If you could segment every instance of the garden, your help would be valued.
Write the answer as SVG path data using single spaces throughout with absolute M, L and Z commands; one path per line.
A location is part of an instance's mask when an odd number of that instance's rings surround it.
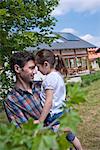
M 14 76 L 11 72 L 9 66 L 9 59 L 12 53 L 18 51 L 24 51 L 28 47 L 35 47 L 39 44 L 44 42 L 50 45 L 57 37 L 52 37 L 52 35 L 50 39 L 48 35 L 53 34 L 53 30 L 57 20 L 55 17 L 51 16 L 52 12 L 58 4 L 60 0 L 51 0 L 53 1 L 45 0 L 5 0 L 7 1 L 2 0 L 0 3 L 0 27 L 1 25 L 0 34 L 0 40 L 1 38 L 0 45 L 0 77 L 0 150 L 69 150 L 69 148 L 73 146 L 67 142 L 65 138 L 66 134 L 64 131 L 65 127 L 71 128 L 74 133 L 78 136 L 83 146 L 84 150 L 99 150 L 100 146 L 99 142 L 100 136 L 99 130 L 100 126 L 100 121 L 99 117 L 100 111 L 100 71 L 82 77 L 82 83 L 76 83 L 66 84 L 67 93 L 66 94 L 67 99 L 65 103 L 65 114 L 60 118 L 61 126 L 57 133 L 52 132 L 49 128 L 44 128 L 42 123 L 38 125 L 33 124 L 33 119 L 30 119 L 29 122 L 22 125 L 22 128 L 17 128 L 13 125 L 8 122 L 4 109 L 3 103 L 7 95 L 8 90 L 9 90 L 13 87 L 15 80 Z
M 51 150 L 49 149 L 56 150 L 61 150 L 61 146 L 63 150 L 65 150 L 72 145 L 66 142 L 65 138 L 65 134 L 62 130 L 66 127 L 70 127 L 76 134 L 79 138 L 82 144 L 84 150 L 99 150 L 100 146 L 99 141 L 100 135 L 99 126 L 100 118 L 99 120 L 100 106 L 100 72 L 96 72 L 96 73 L 88 75 L 82 76 L 82 83 L 80 84 L 72 83 L 66 86 L 68 93 L 67 91 L 67 96 L 68 102 L 66 103 L 66 107 L 68 111 L 66 113 L 62 118 L 60 118 L 61 123 L 61 127 L 60 131 L 56 134 L 51 132 L 51 130 L 47 128 L 45 129 L 42 124 L 37 126 L 33 124 L 33 122 L 31 119 L 28 124 L 24 124 L 22 129 L 17 129 L 12 125 L 8 123 L 3 107 L 0 106 L 0 150 L 4 150 L 13 149 L 18 150 L 23 149 L 32 150 L 36 149 L 38 150 L 42 149 Z

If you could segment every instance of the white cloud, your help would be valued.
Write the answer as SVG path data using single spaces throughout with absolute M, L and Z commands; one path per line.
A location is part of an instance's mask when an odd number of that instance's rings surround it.
M 61 32 L 65 32 L 69 33 L 76 34 L 79 32 L 72 28 L 65 28 L 60 31 Z
M 59 6 L 54 10 L 52 14 L 55 16 L 59 16 L 65 14 L 71 10 L 78 12 L 88 12 L 93 13 L 99 10 L 100 8 L 100 0 L 60 0 Z
M 92 44 L 93 44 L 98 47 L 100 47 L 100 37 L 94 36 L 90 34 L 87 34 L 83 36 L 80 36 L 81 39 L 86 40 L 86 41 L 91 43 Z

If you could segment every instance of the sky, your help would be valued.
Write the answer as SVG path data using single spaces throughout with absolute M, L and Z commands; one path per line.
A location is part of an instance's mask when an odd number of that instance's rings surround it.
M 58 20 L 54 29 L 54 31 L 59 32 L 68 32 L 73 34 L 93 44 L 98 47 L 100 47 L 100 0 L 60 0 L 60 2 L 57 8 L 56 7 L 52 14 L 57 20 Z

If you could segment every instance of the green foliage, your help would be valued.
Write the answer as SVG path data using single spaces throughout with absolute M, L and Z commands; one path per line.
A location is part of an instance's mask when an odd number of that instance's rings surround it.
M 0 54 L 0 59 L 3 59 L 5 55 L 6 56 L 10 56 L 10 55 L 12 51 L 22 50 L 29 46 L 35 46 L 39 44 L 41 41 L 41 43 L 45 42 L 50 44 L 53 40 L 55 38 L 48 38 L 48 36 L 47 35 L 52 33 L 53 27 L 55 26 L 56 20 L 51 14 L 54 9 L 58 4 L 59 0 L 51 0 L 53 1 L 47 0 L 5 0 L 1 0 L 0 3 L 0 27 L 1 25 L 0 32 L 0 36 L 1 42 L 0 40 L 1 45 Z
M 0 129 L 0 150 L 22 150 L 20 149 L 29 150 L 42 150 L 40 149 L 48 150 L 52 149 L 53 150 L 60 150 L 61 148 L 61 143 L 60 145 L 59 140 L 63 140 L 62 137 L 64 137 L 64 133 L 60 134 L 59 135 L 53 132 L 49 129 L 43 129 L 43 126 L 41 125 L 34 125 L 32 120 L 31 119 L 28 123 L 24 124 L 22 128 L 20 129 L 21 128 L 16 129 L 12 124 L 12 127 L 9 123 L 8 125 L 1 124 Z M 64 150 L 63 146 L 64 147 L 68 148 L 69 144 L 67 146 L 67 142 L 66 141 L 65 145 L 62 145 L 63 150 Z M 8 129 L 9 127 L 9 131 Z
M 86 75 L 85 75 L 81 77 L 82 81 L 82 86 L 85 86 L 89 85 L 93 82 L 100 79 L 100 71 L 98 71 L 92 74 Z
M 8 91 L 9 90 L 13 87 L 14 83 L 14 74 L 12 74 L 11 70 L 10 72 L 10 67 L 8 62 L 9 62 L 8 58 L 6 56 L 5 58 L 5 62 L 1 72 L 0 73 L 0 100 L 4 100 L 6 98 Z
M 66 103 L 65 110 L 66 117 L 63 118 L 61 124 L 64 128 L 66 124 L 67 127 L 69 127 L 75 132 L 77 128 L 77 126 L 81 120 L 81 119 L 76 109 L 76 105 L 80 105 L 78 104 L 82 103 L 86 101 L 86 91 L 84 91 L 79 83 L 70 83 L 66 85 L 67 93 L 67 99 L 66 97 L 67 103 L 66 101 L 65 105 Z
M 49 150 L 61 150 L 61 148 L 64 150 L 65 150 L 71 146 L 71 144 L 67 142 L 65 137 L 66 137 L 67 132 L 64 132 L 64 128 L 66 127 L 70 127 L 73 131 L 76 131 L 77 124 L 80 122 L 80 118 L 79 118 L 77 113 L 71 111 L 70 113 L 66 113 L 60 118 L 61 126 L 60 130 L 59 131 L 54 133 L 51 129 L 45 127 L 44 129 L 43 124 L 37 125 L 33 124 L 33 120 L 30 119 L 28 123 L 23 124 L 21 128 L 17 128 L 14 126 L 10 124 L 6 124 L 2 123 L 0 125 L 0 150 L 21 150 L 21 149 L 28 150 L 42 150 L 40 149 Z
M 4 61 L 5 59 L 5 61 L 4 65 L 1 71 L 0 72 L 0 113 L 3 109 L 3 102 L 5 99 L 7 95 L 8 91 L 10 91 L 14 85 L 14 81 L 15 77 L 14 75 L 10 70 L 9 62 L 8 57 L 5 57 Z
M 82 89 L 80 84 L 79 83 L 75 83 L 71 84 L 72 83 L 66 85 L 67 91 L 67 98 L 68 102 L 67 106 L 70 107 L 74 107 L 73 103 L 74 104 L 78 104 L 85 101 L 86 99 L 86 94 L 84 90 Z
M 76 112 L 78 111 L 72 110 L 68 111 L 70 112 L 65 112 L 65 113 L 62 117 L 60 121 L 61 123 L 61 128 L 66 128 L 66 127 L 70 128 L 73 132 L 76 132 L 77 127 L 81 120 L 81 119 L 78 113 Z

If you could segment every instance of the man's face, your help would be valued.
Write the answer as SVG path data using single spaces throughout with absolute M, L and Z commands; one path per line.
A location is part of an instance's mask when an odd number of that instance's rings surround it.
M 27 62 L 23 68 L 22 67 L 20 73 L 20 77 L 21 77 L 23 81 L 28 82 L 32 82 L 34 78 L 34 74 L 36 73 L 36 69 L 35 62 L 32 60 L 31 60 Z

